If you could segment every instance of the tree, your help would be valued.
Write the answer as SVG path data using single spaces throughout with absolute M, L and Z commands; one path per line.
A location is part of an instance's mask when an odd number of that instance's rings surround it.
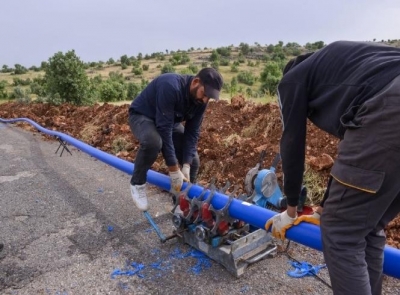
M 232 97 L 235 93 L 236 95 L 238 84 L 238 82 L 236 77 L 233 77 L 230 84 L 230 94 Z
M 8 84 L 6 80 L 1 80 L 0 83 L 0 99 L 2 99 L 7 98 L 7 94 L 6 89 L 7 84 Z
M 306 43 L 305 48 L 310 51 L 315 51 L 320 49 L 324 47 L 325 45 L 323 41 L 316 41 L 318 42 L 310 43 Z
M 41 64 L 40 69 L 43 71 L 45 71 L 48 66 L 48 62 L 44 61 L 42 61 Z
M 12 68 L 11 70 L 7 65 L 4 64 L 2 67 L 2 68 L 1 72 L 4 73 L 12 72 Z
M 27 73 L 28 70 L 23 66 L 19 64 L 15 64 L 14 74 L 19 75 L 19 74 L 23 74 Z
M 216 49 L 217 53 L 221 55 L 222 56 L 226 57 L 230 57 L 231 55 L 231 47 L 221 47 Z
M 56 53 L 53 57 L 49 58 L 49 63 L 45 72 L 46 88 L 46 92 L 49 96 L 49 101 L 52 102 L 52 98 L 60 97 L 61 103 L 66 102 L 78 105 L 88 104 L 92 103 L 91 97 L 89 95 L 89 80 L 84 68 L 84 63 L 76 55 L 74 49 L 64 54 L 61 52 Z
M 131 62 L 127 55 L 126 54 L 122 56 L 121 55 L 120 60 L 121 64 L 124 64 L 128 66 L 131 65 Z
M 268 62 L 260 75 L 260 80 L 262 84 L 261 89 L 263 91 L 267 91 L 272 95 L 276 94 L 277 90 L 277 87 L 282 75 L 281 69 L 278 63 L 273 61 L 269 61 L 271 62 Z
M 243 43 L 243 42 L 239 44 L 239 47 L 240 51 L 243 55 L 247 55 L 250 51 L 250 47 L 247 43 Z
M 213 50 L 210 56 L 210 61 L 215 62 L 213 61 L 218 61 L 220 59 L 220 55 L 219 54 L 216 50 Z

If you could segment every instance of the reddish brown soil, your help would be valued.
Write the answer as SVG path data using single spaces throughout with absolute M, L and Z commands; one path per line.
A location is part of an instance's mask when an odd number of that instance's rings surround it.
M 206 114 L 203 124 L 198 149 L 201 161 L 199 180 L 200 184 L 209 183 L 211 179 L 215 178 L 218 186 L 222 187 L 228 182 L 239 187 L 239 192 L 243 191 L 244 179 L 249 169 L 254 167 L 259 160 L 261 151 L 266 150 L 266 155 L 263 161 L 263 166 L 268 168 L 277 153 L 281 131 L 280 113 L 278 108 L 275 104 L 259 105 L 247 102 L 242 96 L 232 98 L 231 103 L 225 101 L 211 102 Z M 123 159 L 131 162 L 135 159 L 138 143 L 131 134 L 130 129 L 127 123 L 128 105 L 116 106 L 108 104 L 80 107 L 67 104 L 59 106 L 53 106 L 46 104 L 34 104 L 26 105 L 14 103 L 0 104 L 0 118 L 16 118 L 25 117 L 33 120 L 45 128 L 62 132 L 70 135 L 104 151 L 114 154 Z M 338 140 L 309 123 L 307 136 L 306 161 L 309 168 L 319 176 L 321 183 L 326 183 L 330 168 L 336 155 Z M 400 249 L 400 216 L 390 223 L 386 230 L 388 244 Z M 166 174 L 166 167 L 160 154 L 152 169 Z M 31 125 L 24 123 L 17 124 L 23 128 L 34 132 L 38 132 Z M 278 164 L 277 175 L 281 182 L 282 174 Z

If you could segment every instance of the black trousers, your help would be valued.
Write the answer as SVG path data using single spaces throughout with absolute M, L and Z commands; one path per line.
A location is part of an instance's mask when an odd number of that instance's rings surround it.
M 399 179 L 400 165 L 400 75 L 376 95 L 361 106 L 351 122 L 345 122 L 347 129 L 342 140 L 339 145 L 338 156 L 331 171 L 332 180 L 321 218 L 321 228 L 324 258 L 328 267 L 334 294 L 356 295 L 381 294 L 382 283 L 383 256 L 386 239 L 383 229 L 400 211 L 400 183 Z
M 129 123 L 132 133 L 136 137 L 140 144 L 134 163 L 134 168 L 131 180 L 131 185 L 137 185 L 144 184 L 146 181 L 148 171 L 156 160 L 162 147 L 162 139 L 156 128 L 155 123 L 152 119 L 140 114 L 129 114 Z M 177 159 L 180 165 L 182 165 L 184 144 L 184 126 L 181 124 L 177 124 L 173 130 L 173 142 Z M 190 181 L 195 184 L 197 177 L 200 165 L 200 161 L 197 151 L 192 162 L 190 172 Z

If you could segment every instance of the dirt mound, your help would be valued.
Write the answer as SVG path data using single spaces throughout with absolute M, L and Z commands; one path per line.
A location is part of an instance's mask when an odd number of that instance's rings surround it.
M 243 191 L 245 177 L 247 172 L 256 165 L 259 160 L 261 151 L 265 150 L 266 154 L 262 163 L 264 167 L 269 167 L 278 152 L 281 133 L 280 111 L 276 104 L 255 104 L 247 101 L 241 96 L 231 98 L 231 104 L 225 101 L 211 102 L 204 119 L 200 136 L 198 151 L 200 156 L 201 164 L 199 175 L 199 183 L 205 185 L 214 177 L 219 188 L 223 186 L 228 182 L 239 187 L 239 194 Z M 14 103 L 0 104 L 0 118 L 17 118 L 24 117 L 32 119 L 45 128 L 62 132 L 72 136 L 106 152 L 114 154 L 121 158 L 132 162 L 135 158 L 139 143 L 133 138 L 128 123 L 128 105 L 116 106 L 109 104 L 79 107 L 67 104 L 59 106 L 53 106 L 46 104 L 34 104 L 26 105 Z M 307 132 L 306 161 L 310 175 L 308 181 L 310 186 L 315 186 L 314 201 L 322 196 L 325 183 L 329 174 L 329 170 L 337 154 L 337 148 L 338 140 L 317 128 L 309 122 Z M 400 226 L 400 217 L 389 224 L 387 229 L 388 243 L 400 249 L 400 238 L 398 233 Z M 168 173 L 161 154 L 151 169 L 164 173 Z M 24 123 L 17 123 L 23 128 L 34 132 L 38 132 L 31 125 Z M 282 175 L 279 164 L 277 170 L 278 180 L 282 181 Z

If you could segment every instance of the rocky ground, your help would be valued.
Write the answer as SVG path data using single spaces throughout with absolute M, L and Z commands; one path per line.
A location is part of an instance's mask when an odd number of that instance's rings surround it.
M 246 101 L 242 96 L 231 98 L 231 103 L 225 101 L 211 102 L 204 120 L 200 137 L 198 150 L 201 161 L 201 167 L 199 175 L 199 184 L 207 184 L 213 177 L 221 188 L 229 181 L 232 186 L 236 185 L 239 189 L 239 193 L 243 192 L 245 174 L 258 163 L 261 152 L 265 150 L 266 154 L 262 162 L 264 167 L 269 167 L 278 152 L 281 127 L 279 108 L 273 104 L 259 105 Z M 45 128 L 65 133 L 83 141 L 95 147 L 129 161 L 134 161 L 138 147 L 138 142 L 133 138 L 128 123 L 128 105 L 116 106 L 109 104 L 79 107 L 67 104 L 59 106 L 53 106 L 46 104 L 31 104 L 27 105 L 11 102 L 0 105 L 0 118 L 30 118 Z M 306 160 L 307 165 L 306 184 L 311 192 L 310 197 L 310 203 L 315 203 L 320 199 L 331 167 L 336 156 L 338 140 L 309 123 L 307 135 Z M 388 244 L 400 249 L 400 216 L 390 223 L 386 229 Z M 161 155 L 151 169 L 163 173 L 168 172 Z M 24 123 L 18 123 L 22 128 L 37 132 L 31 125 Z M 282 175 L 279 164 L 277 170 L 278 179 L 281 183 Z

